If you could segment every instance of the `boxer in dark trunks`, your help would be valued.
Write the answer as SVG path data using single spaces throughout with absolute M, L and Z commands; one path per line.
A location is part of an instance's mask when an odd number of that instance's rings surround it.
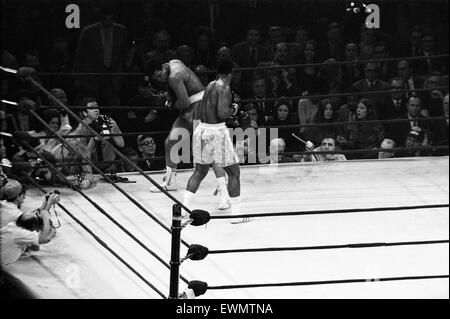
M 189 139 L 193 131 L 193 119 L 195 110 L 200 104 L 204 94 L 204 87 L 197 75 L 179 60 L 172 60 L 166 63 L 159 59 L 153 59 L 148 61 L 145 67 L 145 72 L 151 86 L 157 89 L 162 90 L 166 89 L 168 93 L 167 106 L 180 110 L 180 114 L 173 124 L 170 132 L 165 142 L 166 173 L 163 179 L 161 186 L 170 191 L 177 189 L 176 178 L 176 173 L 177 163 L 173 160 L 178 159 L 178 150 L 173 146 L 181 145 Z M 229 200 L 227 190 L 226 175 L 223 169 L 213 164 L 213 168 L 217 178 L 220 199 L 219 209 L 225 209 L 229 208 Z M 151 192 L 159 192 L 158 188 L 152 187 Z

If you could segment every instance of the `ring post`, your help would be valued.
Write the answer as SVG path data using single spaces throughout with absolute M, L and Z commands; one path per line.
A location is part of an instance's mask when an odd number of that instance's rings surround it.
M 179 278 L 180 274 L 179 270 L 181 262 L 180 259 L 181 234 L 182 226 L 182 220 L 181 205 L 175 203 L 173 206 L 172 235 L 170 270 L 170 288 L 169 299 L 178 299 L 179 285 Z

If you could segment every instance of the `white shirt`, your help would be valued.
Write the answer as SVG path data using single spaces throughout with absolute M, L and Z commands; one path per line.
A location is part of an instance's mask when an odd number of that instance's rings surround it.
M 0 230 L 1 259 L 1 265 L 5 266 L 13 263 L 19 259 L 25 251 L 28 246 L 39 245 L 39 236 L 38 232 L 33 232 L 17 226 L 14 222 L 10 223 L 4 228 Z
M 10 222 L 15 222 L 23 212 L 19 210 L 16 204 L 10 202 L 4 201 L 0 201 L 0 229 L 2 229 L 7 226 Z

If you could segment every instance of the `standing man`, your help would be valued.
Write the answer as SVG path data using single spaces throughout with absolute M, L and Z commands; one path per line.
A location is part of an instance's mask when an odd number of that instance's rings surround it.
M 233 95 L 230 87 L 233 67 L 233 62 L 229 59 L 220 59 L 217 64 L 218 76 L 216 80 L 211 82 L 207 87 L 202 101 L 196 114 L 196 118 L 200 121 L 195 130 L 193 136 L 193 147 L 195 170 L 189 181 L 183 197 L 183 204 L 188 207 L 201 183 L 208 173 L 210 164 L 214 164 L 224 169 L 228 176 L 228 191 L 230 196 L 232 215 L 240 215 L 240 176 L 239 159 L 234 149 L 229 130 L 226 126 L 225 121 L 231 116 L 237 114 L 239 104 L 233 102 Z M 248 222 L 248 219 L 243 219 L 232 223 Z
M 180 114 L 173 124 L 170 132 L 165 142 L 166 173 L 161 186 L 168 191 L 177 190 L 176 179 L 176 172 L 177 164 L 176 159 L 171 156 L 173 147 L 177 144 L 182 144 L 190 141 L 188 138 L 193 132 L 193 119 L 195 110 L 201 103 L 204 93 L 204 87 L 197 75 L 179 60 L 172 60 L 165 64 L 161 59 L 156 58 L 148 61 L 145 68 L 145 72 L 149 79 L 150 85 L 155 88 L 162 90 L 168 89 L 168 95 L 167 106 L 175 108 L 179 110 Z M 221 199 L 218 209 L 229 209 L 229 204 L 225 171 L 219 167 L 213 166 L 218 182 Z M 158 188 L 152 187 L 150 192 L 159 192 Z

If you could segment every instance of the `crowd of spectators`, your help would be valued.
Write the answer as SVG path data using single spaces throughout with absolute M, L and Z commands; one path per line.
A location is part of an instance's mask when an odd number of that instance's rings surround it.
M 36 78 L 49 89 L 53 97 L 46 96 L 34 87 L 11 76 L 2 78 L 1 99 L 18 101 L 17 109 L 4 104 L 0 108 L 0 130 L 4 132 L 28 132 L 16 138 L 26 140 L 28 145 L 18 145 L 13 140 L 1 139 L 1 147 L 7 146 L 5 156 L 13 162 L 12 177 L 24 182 L 28 175 L 46 182 L 68 184 L 88 189 L 94 185 L 92 167 L 83 163 L 82 155 L 89 157 L 106 173 L 133 171 L 132 166 L 119 162 L 111 147 L 92 137 L 78 137 L 90 134 L 86 128 L 58 108 L 54 98 L 67 105 L 83 107 L 75 110 L 85 123 L 107 137 L 108 141 L 145 170 L 163 169 L 164 139 L 178 111 L 163 108 L 165 102 L 138 73 L 142 73 L 146 62 L 156 56 L 164 60 L 179 59 L 196 72 L 205 85 L 216 76 L 213 71 L 218 57 L 231 57 L 236 68 L 279 67 L 266 69 L 235 71 L 231 87 L 245 100 L 253 100 L 242 105 L 252 129 L 275 126 L 279 128 L 279 140 L 267 143 L 267 154 L 274 145 L 287 154 L 304 151 L 344 152 L 351 150 L 385 148 L 387 152 L 350 152 L 346 154 L 303 156 L 279 155 L 283 162 L 290 161 L 337 160 L 401 156 L 436 155 L 448 154 L 448 150 L 411 151 L 400 153 L 388 152 L 391 147 L 408 147 L 448 145 L 448 119 L 429 121 L 427 117 L 448 116 L 448 58 L 428 58 L 436 54 L 448 54 L 448 38 L 437 38 L 438 31 L 427 25 L 411 26 L 407 39 L 358 25 L 359 35 L 353 36 L 355 26 L 331 20 L 321 36 L 313 31 L 314 25 L 281 26 L 277 25 L 249 25 L 239 40 L 220 39 L 219 33 L 209 25 L 201 25 L 191 28 L 192 40 L 174 39 L 174 35 L 154 23 L 139 41 L 130 39 L 127 26 L 117 23 L 113 5 L 99 5 L 99 21 L 83 27 L 76 41 L 60 35 L 49 39 L 50 49 L 43 60 L 44 53 L 32 48 L 17 57 L 2 47 L 2 66 L 11 68 L 32 67 L 39 72 L 57 73 L 53 77 L 43 76 Z M 406 59 L 395 61 L 359 63 L 367 59 L 399 58 L 405 56 L 424 56 L 422 60 Z M 51 163 L 69 163 L 55 172 L 41 165 L 41 156 Z M 60 72 L 99 73 L 95 76 L 89 74 L 58 77 Z M 26 111 L 31 108 L 43 117 L 45 126 Z M 65 136 L 69 146 L 52 136 L 54 131 Z M 404 122 L 366 123 L 366 121 L 408 119 Z M 117 110 L 115 106 L 141 107 L 141 109 Z M 424 88 L 431 90 L 403 93 L 401 89 L 417 90 Z M 312 143 L 307 145 L 294 138 L 292 134 Z M 353 62 L 348 64 L 331 64 L 338 61 Z M 322 98 L 308 97 L 325 94 L 330 96 Z M 120 76 L 114 73 L 133 73 L 129 76 Z M 249 152 L 248 143 L 244 141 L 245 152 Z M 389 91 L 374 94 L 370 91 Z

